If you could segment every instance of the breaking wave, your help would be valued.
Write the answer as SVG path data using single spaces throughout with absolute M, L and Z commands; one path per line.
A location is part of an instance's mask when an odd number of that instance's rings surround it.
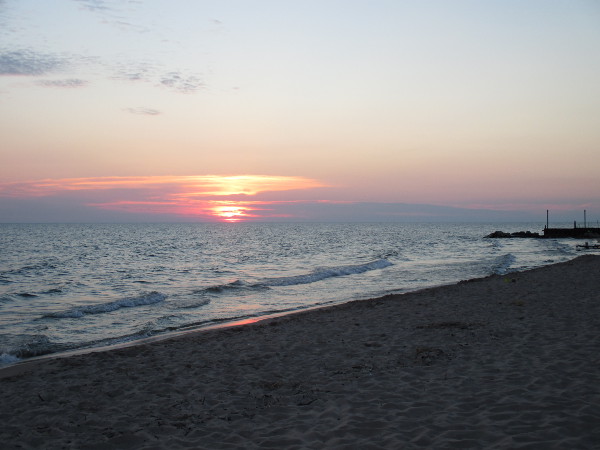
M 0 344 L 0 366 L 15 363 L 22 359 L 33 357 L 66 350 L 70 349 L 69 345 L 52 342 L 48 336 L 42 334 L 30 335 L 23 334 L 17 335 L 6 335 L 2 334 L 0 337 L 1 346 Z
M 251 283 L 241 280 L 237 280 L 227 284 L 211 286 L 200 290 L 195 291 L 195 293 L 207 293 L 218 294 L 233 291 L 237 292 L 245 290 L 268 289 L 272 287 L 281 287 L 308 284 L 324 280 L 329 278 L 359 274 L 374 270 L 385 268 L 394 265 L 386 259 L 379 259 L 368 263 L 325 268 L 319 268 L 309 273 L 298 275 L 281 277 L 267 278 Z
M 491 268 L 493 274 L 502 275 L 508 273 L 510 268 L 516 261 L 516 257 L 513 254 L 509 253 L 498 257 L 493 263 Z
M 261 285 L 272 287 L 281 286 L 290 286 L 295 285 L 308 284 L 330 278 L 364 273 L 369 271 L 386 268 L 393 264 L 385 259 L 378 259 L 378 260 L 363 264 L 342 266 L 327 268 L 319 268 L 307 274 L 294 276 L 274 278 L 267 278 L 260 282 Z
M 45 318 L 79 318 L 91 314 L 101 314 L 111 312 L 123 308 L 127 308 L 155 304 L 164 301 L 167 295 L 154 291 L 152 292 L 143 294 L 139 296 L 123 298 L 116 301 L 101 304 L 82 306 L 69 309 L 68 310 L 49 313 L 43 316 Z

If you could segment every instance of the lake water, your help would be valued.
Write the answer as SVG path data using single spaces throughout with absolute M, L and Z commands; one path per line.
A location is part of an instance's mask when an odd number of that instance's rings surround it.
M 10 364 L 32 356 L 131 341 L 159 334 L 311 307 L 404 292 L 492 274 L 501 274 L 567 260 L 576 257 L 575 241 L 568 239 L 489 239 L 483 237 L 495 230 L 514 231 L 527 230 L 541 232 L 544 224 L 280 224 L 228 223 L 224 224 L 0 224 L 0 364 Z

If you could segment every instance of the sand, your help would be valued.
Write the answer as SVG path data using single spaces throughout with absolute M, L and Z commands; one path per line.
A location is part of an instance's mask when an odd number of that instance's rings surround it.
M 239 327 L 192 333 L 144 345 L 36 362 L 0 370 L 0 446 L 4 448 L 88 448 L 93 449 L 220 448 L 351 448 L 485 448 L 588 449 L 600 447 L 600 256 L 585 255 L 572 261 L 524 272 L 463 282 L 453 285 L 304 312 Z

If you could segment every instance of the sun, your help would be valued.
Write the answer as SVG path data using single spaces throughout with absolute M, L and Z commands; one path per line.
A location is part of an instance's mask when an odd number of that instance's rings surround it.
M 241 221 L 249 215 L 245 212 L 250 209 L 242 206 L 219 206 L 211 208 L 214 215 L 224 221 L 229 222 L 237 222 Z

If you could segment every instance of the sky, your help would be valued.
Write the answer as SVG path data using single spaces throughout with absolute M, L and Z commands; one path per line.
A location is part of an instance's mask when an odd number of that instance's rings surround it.
M 555 220 L 582 220 L 583 209 L 592 223 L 600 219 L 600 2 L 594 0 L 95 0 L 0 0 L 0 222 L 339 221 L 546 221 L 546 209 Z

